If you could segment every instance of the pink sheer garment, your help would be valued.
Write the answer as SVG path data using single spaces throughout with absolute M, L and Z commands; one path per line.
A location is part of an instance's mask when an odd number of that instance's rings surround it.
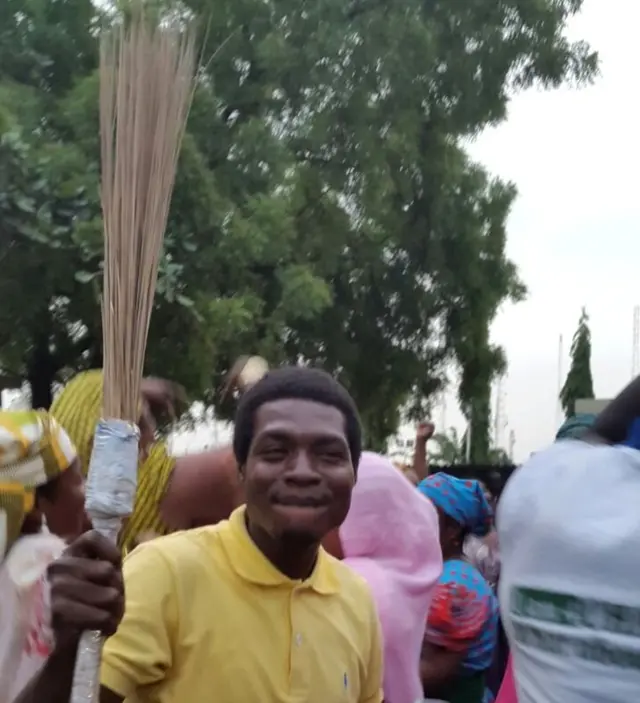
M 495 703 L 517 703 L 517 698 L 513 673 L 512 660 L 510 656 L 509 659 L 504 677 L 497 697 Z
M 344 561 L 367 581 L 378 609 L 384 641 L 384 699 L 393 703 L 414 703 L 423 698 L 419 672 L 419 664 L 427 614 L 438 579 L 442 571 L 442 560 L 437 513 L 430 501 L 424 496 L 384 457 L 365 451 L 361 459 L 349 513 L 340 530 Z

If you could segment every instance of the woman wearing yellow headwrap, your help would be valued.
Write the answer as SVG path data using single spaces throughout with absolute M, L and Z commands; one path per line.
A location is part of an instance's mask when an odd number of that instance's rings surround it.
M 2 606 L 0 610 L 0 701 L 11 701 L 45 663 L 53 647 L 46 588 L 42 578 L 50 564 L 64 553 L 66 546 L 64 538 L 72 539 L 81 533 L 84 514 L 84 486 L 74 447 L 66 434 L 47 412 L 41 411 L 12 412 L 0 410 L 0 593 Z M 43 530 L 43 515 L 50 531 Z
M 0 703 L 27 701 L 43 702 L 59 692 L 56 688 L 57 677 L 65 666 L 70 679 L 75 659 L 78 633 L 86 629 L 100 629 L 107 635 L 113 634 L 122 616 L 124 599 L 118 551 L 107 539 L 94 532 L 84 534 L 84 482 L 75 448 L 67 434 L 48 412 L 42 411 L 0 411 Z
M 30 411 L 20 412 L 0 411 L 0 561 L 4 557 L 18 537 L 26 532 L 40 531 L 43 514 L 50 531 L 64 538 L 72 538 L 80 535 L 84 514 L 84 483 L 79 470 L 75 448 L 66 433 L 50 415 L 43 411 Z
M 229 449 L 176 458 L 169 456 L 165 442 L 153 442 L 153 425 L 149 418 L 147 403 L 143 403 L 143 420 L 141 430 L 141 458 L 138 475 L 138 485 L 133 513 L 123 528 L 120 539 L 123 550 L 127 551 L 135 546 L 138 540 L 149 534 L 162 535 L 173 530 L 188 528 L 203 524 L 212 524 L 227 517 L 241 501 L 239 477 Z M 69 382 L 56 398 L 51 408 L 51 413 L 65 429 L 76 446 L 84 475 L 88 471 L 95 429 L 102 408 L 102 371 L 94 370 L 81 373 Z M 170 391 L 163 400 L 163 382 L 149 378 L 143 385 L 143 395 L 148 400 L 170 404 Z

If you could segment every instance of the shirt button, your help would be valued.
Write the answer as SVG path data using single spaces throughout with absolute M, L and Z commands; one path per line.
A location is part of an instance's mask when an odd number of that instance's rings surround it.
M 296 647 L 300 647 L 302 643 L 302 635 L 299 633 L 297 633 L 295 637 L 295 643 Z

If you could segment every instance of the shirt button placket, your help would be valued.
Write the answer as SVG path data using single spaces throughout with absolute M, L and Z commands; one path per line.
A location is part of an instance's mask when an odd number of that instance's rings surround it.
M 305 645 L 305 637 L 303 631 L 303 618 L 300 618 L 300 607 L 298 600 L 303 592 L 295 589 L 291 592 L 290 607 L 290 620 L 292 629 L 291 636 L 291 675 L 290 679 L 291 685 L 291 701 L 307 701 L 309 690 L 309 683 L 308 679 L 309 673 L 308 649 Z

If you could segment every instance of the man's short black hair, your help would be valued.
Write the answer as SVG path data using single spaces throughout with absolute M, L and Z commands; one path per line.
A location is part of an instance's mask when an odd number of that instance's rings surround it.
M 305 367 L 287 366 L 270 371 L 241 397 L 236 414 L 233 441 L 234 454 L 241 469 L 246 463 L 254 433 L 254 421 L 257 410 L 266 403 L 283 399 L 298 399 L 311 401 L 334 407 L 341 411 L 345 419 L 345 429 L 353 466 L 357 469 L 362 449 L 362 432 L 357 408 L 351 396 L 345 388 L 329 374 L 321 370 Z

